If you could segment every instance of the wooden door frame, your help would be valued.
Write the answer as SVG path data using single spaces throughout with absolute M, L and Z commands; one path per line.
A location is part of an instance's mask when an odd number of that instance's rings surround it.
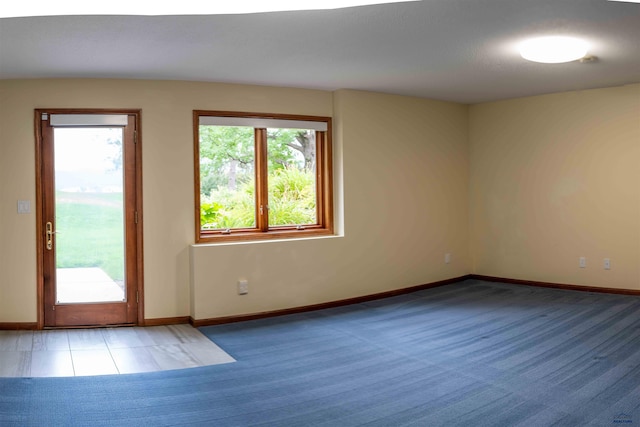
M 143 226 L 142 157 L 142 140 L 141 109 L 68 108 L 39 108 L 34 110 L 36 182 L 36 197 L 35 201 L 36 225 L 37 277 L 37 330 L 44 330 L 44 312 L 45 308 L 44 293 L 44 241 L 43 237 L 45 232 L 43 225 L 44 211 L 44 187 L 42 179 L 43 157 L 43 136 L 41 130 L 41 117 L 43 113 L 50 114 L 125 114 L 134 116 L 136 124 L 135 145 L 134 143 L 136 168 L 135 173 L 135 190 L 137 218 L 136 237 L 136 276 L 138 296 L 136 325 L 144 325 L 144 286 L 143 255 Z

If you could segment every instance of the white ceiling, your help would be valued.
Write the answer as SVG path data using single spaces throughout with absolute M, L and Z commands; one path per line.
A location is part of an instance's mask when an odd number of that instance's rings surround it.
M 346 88 L 399 94 L 468 103 L 473 103 L 563 91 L 613 86 L 640 82 L 640 4 L 594 0 L 423 0 L 417 2 L 359 7 L 326 11 L 268 13 L 247 15 L 147 17 L 133 16 L 73 16 L 0 19 L 0 79 L 25 78 L 119 78 L 209 81 L 335 90 Z M 516 45 L 526 37 L 558 34 L 585 38 L 592 46 L 590 53 L 599 59 L 593 63 L 540 64 L 524 61 L 517 52 Z

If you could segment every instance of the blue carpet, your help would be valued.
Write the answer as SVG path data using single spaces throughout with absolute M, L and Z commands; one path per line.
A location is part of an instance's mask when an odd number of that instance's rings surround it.
M 468 280 L 460 283 L 356 305 L 289 316 L 204 328 L 200 330 L 236 359 L 236 363 L 175 371 L 115 376 L 63 378 L 0 378 L 0 426 L 361 426 L 583 426 L 640 425 L 640 297 L 557 290 Z

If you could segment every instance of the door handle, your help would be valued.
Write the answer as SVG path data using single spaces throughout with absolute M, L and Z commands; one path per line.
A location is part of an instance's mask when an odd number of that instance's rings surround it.
M 52 222 L 47 222 L 46 225 L 46 231 L 45 236 L 46 234 L 46 246 L 47 250 L 52 250 L 53 246 L 53 235 L 59 232 L 53 230 L 53 227 Z

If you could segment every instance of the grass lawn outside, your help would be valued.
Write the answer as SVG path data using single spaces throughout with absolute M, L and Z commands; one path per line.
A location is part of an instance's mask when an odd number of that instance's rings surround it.
M 56 268 L 82 268 L 97 267 L 103 269 L 115 282 L 124 283 L 124 232 L 123 193 L 113 193 L 65 192 L 60 191 L 56 193 L 56 229 L 59 233 L 56 237 Z

